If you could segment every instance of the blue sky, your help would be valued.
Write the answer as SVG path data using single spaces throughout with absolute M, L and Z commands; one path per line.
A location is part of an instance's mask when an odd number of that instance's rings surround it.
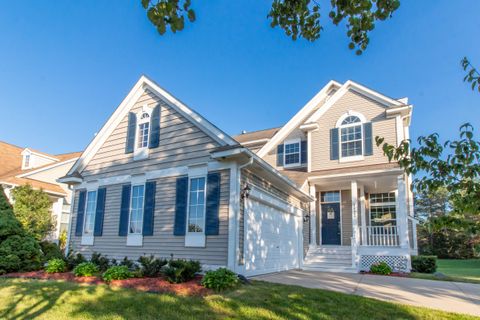
M 285 36 L 281 29 L 271 29 L 266 18 L 271 0 L 228 0 L 192 1 L 198 20 L 176 35 L 159 36 L 146 17 L 139 0 L 108 1 L 86 0 L 79 1 L 4 1 L 0 14 L 0 140 L 53 153 L 83 150 L 89 142 L 142 74 L 146 74 L 185 103 L 230 134 L 278 126 L 284 123 L 332 78 L 341 82 L 352 79 L 390 96 L 398 98 L 408 96 L 414 107 L 412 137 L 437 131 L 444 139 L 455 137 L 460 124 L 469 120 L 480 131 L 480 93 L 473 92 L 462 81 L 464 73 L 458 63 L 465 54 L 480 68 L 479 18 L 480 1 L 424 1 L 404 0 L 392 19 L 378 24 L 371 34 L 371 44 L 361 57 L 348 49 L 345 26 L 336 27 L 330 24 L 325 9 L 323 21 L 325 28 L 320 39 L 315 43 L 299 40 L 295 42 Z M 329 1 L 322 1 L 326 9 Z

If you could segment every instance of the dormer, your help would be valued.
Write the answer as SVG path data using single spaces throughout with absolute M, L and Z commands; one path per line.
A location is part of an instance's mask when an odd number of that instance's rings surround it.
M 27 148 L 26 148 L 21 152 L 22 158 L 22 167 L 21 165 L 22 170 L 26 170 L 36 168 L 42 166 L 59 161 L 59 160 L 53 157 L 33 151 Z

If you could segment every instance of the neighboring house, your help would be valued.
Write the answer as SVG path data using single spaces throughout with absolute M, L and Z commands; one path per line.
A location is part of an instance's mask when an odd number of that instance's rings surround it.
M 408 228 L 411 213 L 411 195 L 407 190 L 409 182 L 397 166 L 389 163 L 373 143 L 374 135 L 386 136 L 386 141 L 396 143 L 407 137 L 411 108 L 405 100 L 393 100 L 349 81 L 343 85 L 332 81 L 283 127 L 245 134 L 232 138 L 143 75 L 68 173 L 57 181 L 73 185 L 74 193 L 68 245 L 68 250 L 88 255 L 99 252 L 117 260 L 127 256 L 132 259 L 145 255 L 199 260 L 206 269 L 224 266 L 246 276 L 295 268 L 326 268 L 342 271 L 357 271 L 378 260 L 385 260 L 397 269 L 409 271 L 411 250 L 409 236 L 414 235 L 415 224 Z
M 12 202 L 11 190 L 17 186 L 29 184 L 35 189 L 41 189 L 47 193 L 52 203 L 52 207 L 51 211 L 56 225 L 55 229 L 49 237 L 49 240 L 57 241 L 60 233 L 68 228 L 69 215 L 70 211 L 71 192 L 67 185 L 56 181 L 59 177 L 64 176 L 81 154 L 81 152 L 53 155 L 27 148 L 18 147 L 8 143 L 0 141 L 0 184 L 3 188 L 8 199 Z

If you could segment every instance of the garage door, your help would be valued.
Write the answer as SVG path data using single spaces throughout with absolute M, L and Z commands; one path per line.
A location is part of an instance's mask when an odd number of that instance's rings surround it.
M 302 242 L 300 237 L 301 233 L 301 216 L 297 216 L 267 201 L 250 196 L 246 201 L 245 212 L 245 275 L 252 275 L 286 270 L 300 267 L 299 263 L 300 253 L 302 250 L 299 246 Z

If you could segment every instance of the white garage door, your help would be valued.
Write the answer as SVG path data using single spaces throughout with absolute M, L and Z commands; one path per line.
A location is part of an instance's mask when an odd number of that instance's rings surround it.
M 299 261 L 303 257 L 299 254 L 303 251 L 299 246 L 302 242 L 300 237 L 301 233 L 301 216 L 297 216 L 266 201 L 251 196 L 247 199 L 245 209 L 245 275 L 252 275 L 286 270 L 300 267 Z

